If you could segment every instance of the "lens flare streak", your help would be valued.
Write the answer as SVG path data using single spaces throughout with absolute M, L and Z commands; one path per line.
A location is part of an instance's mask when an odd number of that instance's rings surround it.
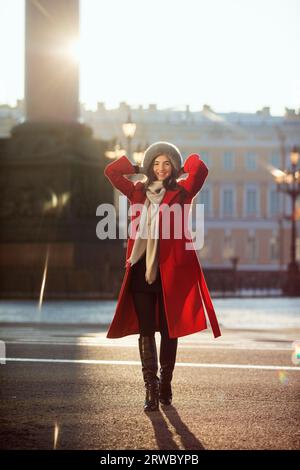
M 50 246 L 48 245 L 47 247 L 46 258 L 44 267 L 43 276 L 40 292 L 38 308 L 40 312 L 41 310 L 42 304 L 43 302 L 44 292 L 46 281 L 48 265 L 49 256 L 50 250 Z

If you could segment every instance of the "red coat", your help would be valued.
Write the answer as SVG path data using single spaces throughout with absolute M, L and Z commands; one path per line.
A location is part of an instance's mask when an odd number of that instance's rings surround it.
M 170 231 L 172 236 L 168 239 L 161 237 L 161 212 L 160 215 L 159 264 L 166 315 L 170 338 L 175 338 L 195 333 L 207 328 L 203 304 L 205 305 L 214 336 L 219 337 L 221 333 L 202 270 L 195 250 L 185 250 L 185 244 L 189 239 L 175 239 L 172 235 L 172 226 Z M 126 270 L 120 291 L 114 317 L 107 334 L 107 338 L 117 338 L 139 333 L 138 321 L 129 287 L 131 272 L 130 262 L 125 262 Z M 175 203 L 180 204 L 190 204 L 203 185 L 208 173 L 207 167 L 197 154 L 191 154 L 184 163 L 184 171 L 189 176 L 184 180 L 177 181 L 179 185 L 184 187 L 187 194 L 183 198 L 180 190 L 167 190 L 161 202 L 170 206 Z M 143 204 L 146 197 L 142 190 L 145 184 L 140 181 L 134 183 L 123 175 L 135 174 L 135 169 L 127 157 L 123 156 L 117 160 L 107 165 L 104 172 L 114 187 L 126 195 L 131 204 L 138 203 Z M 130 256 L 135 239 L 130 236 L 127 245 L 126 261 Z M 156 331 L 158 331 L 158 301 L 156 307 L 156 316 L 157 320 Z M 131 223 L 135 216 L 133 215 L 131 219 Z

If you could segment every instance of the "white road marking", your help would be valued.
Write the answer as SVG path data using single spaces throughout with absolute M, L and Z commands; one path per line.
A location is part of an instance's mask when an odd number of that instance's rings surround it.
M 23 362 L 51 363 L 72 363 L 76 364 L 99 365 L 140 365 L 140 361 L 103 360 L 73 359 L 63 359 L 41 358 L 0 358 L 0 361 Z M 234 364 L 202 363 L 190 363 L 178 362 L 175 367 L 186 367 L 209 368 L 217 368 L 240 369 L 272 370 L 279 370 L 300 371 L 300 367 L 292 366 L 285 366 L 263 365 L 239 364 Z
M 284 348 L 275 346 L 275 347 L 270 346 L 269 342 L 264 346 L 258 346 L 251 340 L 246 340 L 240 344 L 233 345 L 233 342 L 212 343 L 206 342 L 202 342 L 191 344 L 186 344 L 182 342 L 178 344 L 178 349 L 196 349 L 200 348 L 205 349 L 232 349 L 237 350 L 260 351 L 289 351 L 293 352 L 292 344 L 294 340 L 289 341 L 289 346 Z M 89 342 L 85 341 L 75 342 L 66 342 L 42 340 L 36 340 L 21 339 L 13 341 L 5 341 L 6 344 L 42 345 L 59 346 L 76 346 L 99 347 L 108 347 L 106 348 L 116 347 L 133 348 L 137 347 L 137 343 L 129 342 L 99 342 L 92 340 Z M 275 339 L 273 343 L 277 343 Z

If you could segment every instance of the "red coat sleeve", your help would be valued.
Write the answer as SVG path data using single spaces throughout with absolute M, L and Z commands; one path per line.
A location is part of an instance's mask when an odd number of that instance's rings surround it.
M 184 168 L 184 173 L 189 173 L 188 177 L 184 180 L 177 181 L 178 183 L 185 188 L 185 189 L 192 198 L 199 192 L 208 174 L 208 169 L 204 162 L 201 159 L 200 155 L 196 154 L 192 154 L 185 160 L 183 170 Z
M 104 172 L 105 176 L 109 179 L 113 186 L 120 191 L 130 199 L 135 187 L 134 183 L 125 177 L 124 175 L 128 174 L 132 174 L 136 173 L 135 168 L 128 158 L 124 155 L 116 160 L 110 163 L 105 167 Z

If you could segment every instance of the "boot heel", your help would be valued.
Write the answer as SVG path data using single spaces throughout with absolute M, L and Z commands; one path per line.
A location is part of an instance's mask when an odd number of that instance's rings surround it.
M 171 384 L 162 385 L 160 382 L 159 387 L 159 400 L 161 404 L 166 405 L 171 405 L 172 399 L 172 393 Z
M 158 385 L 150 385 L 146 390 L 146 395 L 144 407 L 144 411 L 147 412 L 157 411 L 159 408 L 159 392 Z
M 172 401 L 172 392 L 171 383 L 176 360 L 177 346 L 178 342 L 177 338 L 173 339 L 169 338 L 163 335 L 161 339 L 160 360 L 161 367 L 160 369 L 159 392 L 159 400 L 161 404 L 166 405 L 170 405 Z

